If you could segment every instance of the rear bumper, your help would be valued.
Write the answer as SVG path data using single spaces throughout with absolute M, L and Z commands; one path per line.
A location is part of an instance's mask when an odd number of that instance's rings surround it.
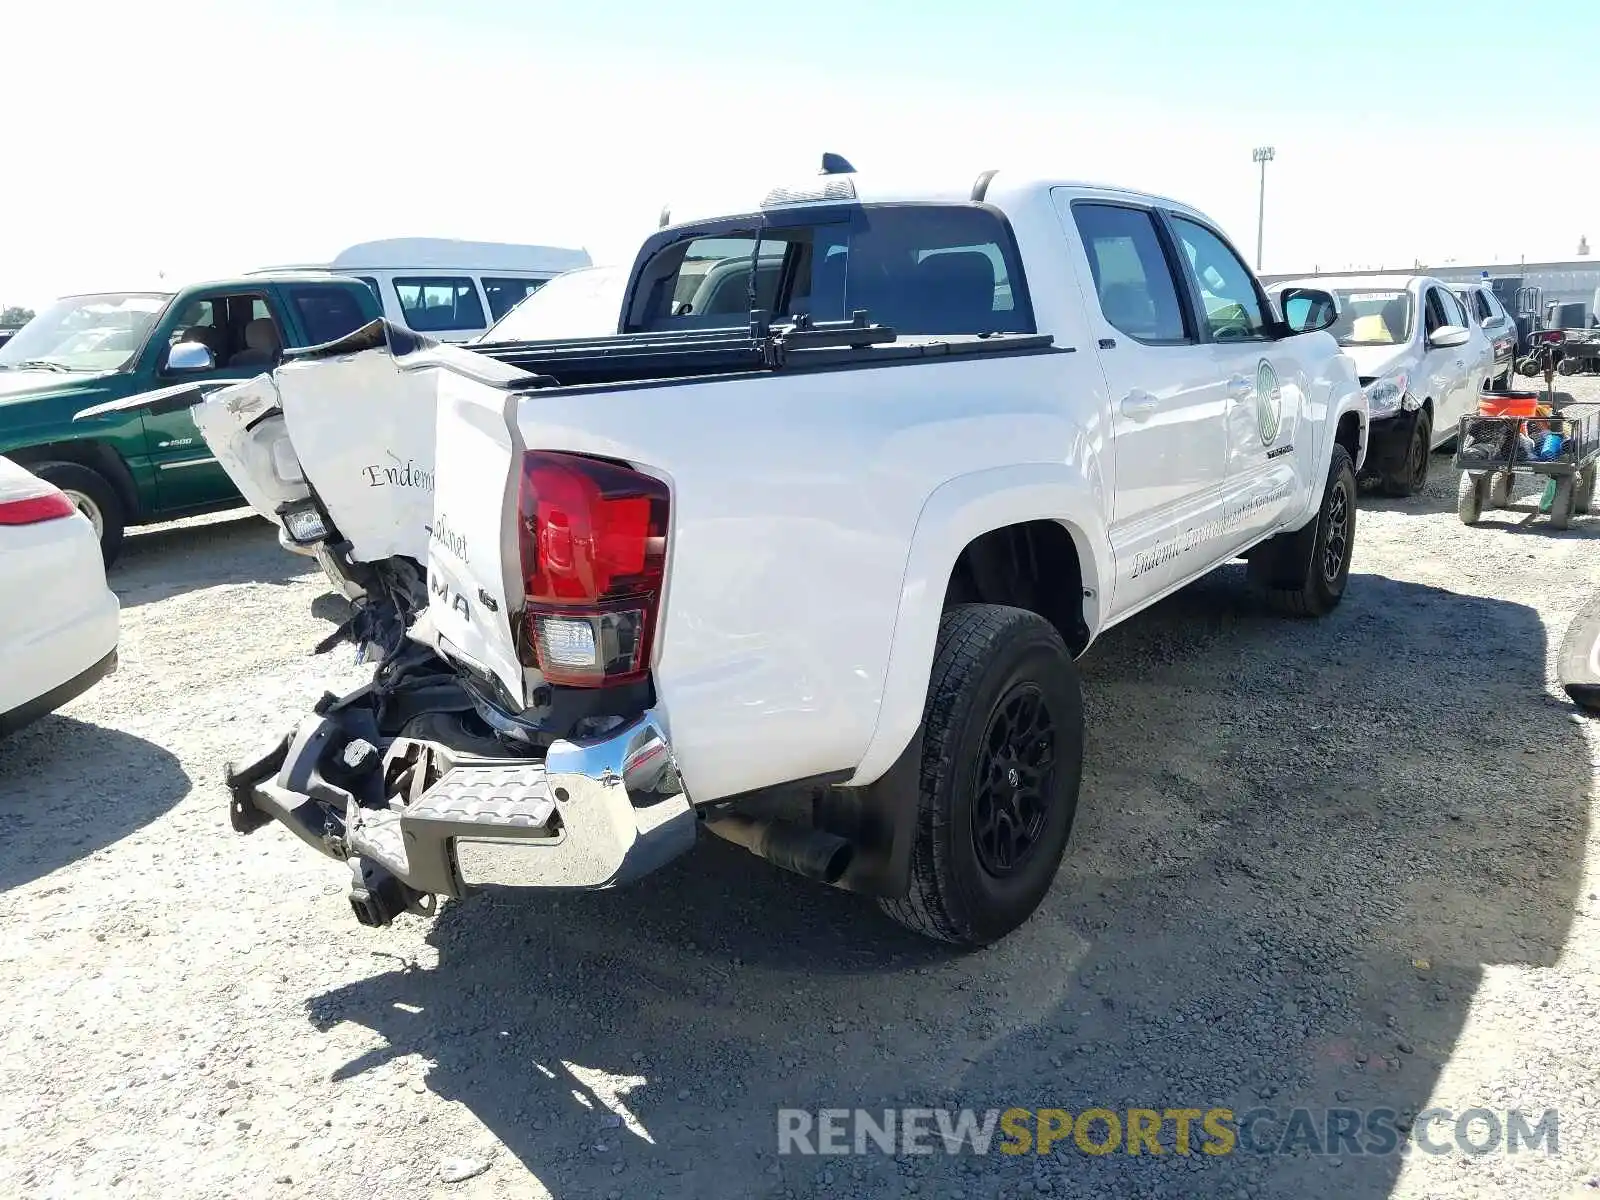
M 431 785 L 399 808 L 357 804 L 346 790 L 329 783 L 320 768 L 327 753 L 347 740 L 327 717 L 313 717 L 254 765 L 228 773 L 235 829 L 247 830 L 272 817 L 327 856 L 352 862 L 362 888 L 374 878 L 374 868 L 418 894 L 460 896 L 475 886 L 496 885 L 545 889 L 597 889 L 618 886 L 653 871 L 691 847 L 696 837 L 696 818 L 660 720 L 652 710 L 603 738 L 554 742 L 543 761 L 449 756 L 449 765 Z M 385 750 L 382 778 L 390 777 L 396 765 L 428 756 L 436 746 L 399 738 Z
M 114 647 L 110 652 L 74 677 L 36 698 L 12 709 L 0 714 L 0 736 L 14 732 L 64 705 L 85 692 L 97 682 L 115 672 L 118 665 L 118 650 Z

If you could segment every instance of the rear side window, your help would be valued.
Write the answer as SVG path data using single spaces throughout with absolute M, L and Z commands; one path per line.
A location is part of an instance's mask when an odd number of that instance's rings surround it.
M 1071 210 L 1084 245 L 1101 310 L 1108 324 L 1141 342 L 1181 343 L 1193 340 L 1185 325 L 1176 277 L 1158 236 L 1152 214 L 1146 210 L 1106 204 L 1078 203 Z
M 392 282 L 408 327 L 419 332 L 445 331 L 483 328 L 487 324 L 474 282 L 468 277 L 396 278 Z
M 375 300 L 378 302 L 381 308 L 383 299 L 379 283 L 377 279 L 373 277 L 363 276 L 357 276 L 371 291 Z
M 345 287 L 302 287 L 289 287 L 288 294 L 310 344 L 318 345 L 337 340 L 365 324 L 366 319 L 356 293 Z
M 903 335 L 972 335 L 996 332 L 1033 332 L 1034 324 L 1013 240 L 1002 219 L 978 206 L 936 205 L 865 206 L 813 225 L 788 224 L 775 228 L 711 232 L 663 247 L 641 270 L 629 328 L 661 329 L 744 326 L 752 309 L 822 321 L 847 319 L 858 309 Z
M 483 277 L 481 281 L 488 303 L 492 321 L 498 321 L 527 296 L 538 289 L 544 281 L 540 280 Z

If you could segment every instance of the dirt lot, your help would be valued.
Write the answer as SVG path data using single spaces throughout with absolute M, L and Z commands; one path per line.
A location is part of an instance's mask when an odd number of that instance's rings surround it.
M 1600 1060 L 1593 1048 L 1600 1008 L 1600 845 L 1590 823 L 1600 729 L 1575 715 L 1550 676 L 1551 657 L 1573 613 L 1600 588 L 1600 517 L 1560 534 L 1503 515 L 1472 531 L 1454 517 L 1454 472 L 1437 456 L 1429 494 L 1412 502 L 1366 502 L 1348 600 L 1330 620 L 1299 624 L 1266 614 L 1231 567 L 1108 635 L 1083 662 L 1091 733 L 1083 806 L 1066 865 L 1042 914 L 999 948 L 959 957 L 913 940 L 860 900 L 784 876 L 725 844 L 709 844 L 629 891 L 554 899 L 488 894 L 374 934 L 355 925 L 340 871 L 276 828 L 236 837 L 226 824 L 221 765 L 298 719 L 332 675 L 354 678 L 349 652 L 307 657 L 337 610 L 309 563 L 282 553 L 265 523 L 237 515 L 134 534 L 112 580 L 124 603 L 121 673 L 0 749 L 0 1195 L 589 1197 L 880 1196 L 1589 1196 L 1600 1186 Z M 1087 1156 L 1063 1143 L 1052 1156 L 778 1158 L 776 1109 L 889 1105 L 1060 1108 L 1334 1108 L 1559 1110 L 1559 1154 Z

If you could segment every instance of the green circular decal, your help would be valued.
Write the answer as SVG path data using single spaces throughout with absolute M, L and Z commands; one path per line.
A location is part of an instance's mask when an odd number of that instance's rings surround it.
M 1256 402 L 1259 433 L 1264 446 L 1271 446 L 1278 434 L 1280 426 L 1282 395 L 1277 377 L 1272 367 L 1266 360 L 1262 360 L 1258 367 L 1256 382 Z

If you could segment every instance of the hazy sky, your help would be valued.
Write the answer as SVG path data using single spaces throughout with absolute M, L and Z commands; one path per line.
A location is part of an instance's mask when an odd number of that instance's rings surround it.
M 863 172 L 968 178 L 991 166 L 1165 191 L 1210 212 L 1253 258 L 1256 222 L 1255 144 L 1276 145 L 1267 183 L 1266 270 L 1573 256 L 1581 234 L 1600 247 L 1600 165 L 1557 161 L 1570 135 L 1600 133 L 1594 50 L 1594 0 L 1339 0 L 1141 0 L 1057 1 L 813 0 L 783 5 L 682 0 L 648 4 L 527 0 L 273 0 L 208 4 L 193 0 L 14 3 L 0 22 L 0 72 L 8 114 L 0 142 L 0 302 L 38 304 L 67 291 L 175 284 L 270 264 L 325 260 L 350 243 L 385 236 L 439 236 L 586 246 L 598 261 L 627 260 L 666 202 L 732 203 L 815 171 L 822 150 L 842 152 Z

